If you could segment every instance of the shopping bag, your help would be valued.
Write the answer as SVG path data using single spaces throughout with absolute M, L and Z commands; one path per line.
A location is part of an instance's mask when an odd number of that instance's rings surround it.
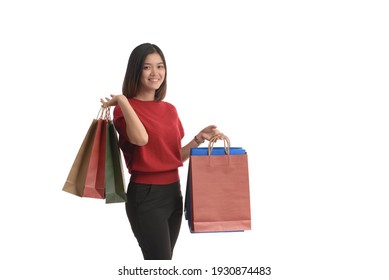
M 85 136 L 73 163 L 65 183 L 62 190 L 69 193 L 82 197 L 83 196 L 86 178 L 87 171 L 91 155 L 92 147 L 97 127 L 97 119 L 93 119 L 91 124 Z
M 208 148 L 195 148 L 191 149 L 188 173 L 186 203 L 185 208 L 190 230 L 192 232 L 219 232 L 251 230 L 251 224 L 250 201 L 249 184 L 248 163 L 247 153 L 243 148 L 235 147 L 230 147 L 230 142 L 227 136 L 222 136 L 224 143 L 224 148 L 213 147 L 215 142 L 221 137 L 220 135 L 210 140 Z
M 105 170 L 106 128 L 105 109 L 101 108 L 96 118 L 92 120 L 92 122 L 83 141 L 75 159 L 63 188 L 63 191 L 65 191 L 81 197 L 104 198 Z
M 113 123 L 110 117 L 110 113 L 108 108 L 107 113 L 107 118 L 106 151 L 105 174 L 105 195 L 106 203 L 111 203 L 126 202 L 125 184 L 124 180 L 122 160 L 120 151 L 118 143 L 118 139 L 116 131 Z
M 106 109 L 102 107 L 101 111 L 102 113 L 97 121 L 97 127 L 92 147 L 91 156 L 88 167 L 87 172 L 83 197 L 97 198 L 104 199 L 105 197 L 105 171 L 106 149 L 106 136 L 107 122 L 105 114 L 104 114 Z
M 189 227 L 192 228 L 191 209 L 191 172 L 192 168 L 191 164 L 191 160 L 189 160 L 189 164 L 187 176 L 187 182 L 184 203 L 185 203 L 184 207 L 184 211 L 185 219 L 188 220 Z M 190 156 L 207 156 L 209 153 L 209 149 L 207 148 L 192 148 L 190 152 Z M 211 156 L 220 155 L 224 155 L 227 153 L 226 152 L 225 148 L 218 147 L 214 147 L 211 151 Z M 231 147 L 229 148 L 230 154 L 234 155 L 239 154 L 246 154 L 246 152 L 243 148 L 239 147 Z

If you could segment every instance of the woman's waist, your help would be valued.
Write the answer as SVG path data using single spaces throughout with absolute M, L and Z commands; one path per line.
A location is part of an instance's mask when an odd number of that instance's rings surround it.
M 133 170 L 131 172 L 131 176 L 130 181 L 138 183 L 147 184 L 168 184 L 173 183 L 179 180 L 179 174 L 178 169 L 172 169 L 174 170 L 148 172 Z

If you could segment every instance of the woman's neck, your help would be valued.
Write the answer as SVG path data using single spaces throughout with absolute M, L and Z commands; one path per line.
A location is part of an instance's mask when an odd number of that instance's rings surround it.
M 150 91 L 144 92 L 146 91 L 140 91 L 142 92 L 138 92 L 134 98 L 139 100 L 146 101 L 151 101 L 155 100 L 155 91 Z

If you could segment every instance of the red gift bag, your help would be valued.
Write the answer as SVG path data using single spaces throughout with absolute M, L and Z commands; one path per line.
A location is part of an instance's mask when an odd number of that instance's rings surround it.
M 85 186 L 84 190 L 83 197 L 100 198 L 105 198 L 105 171 L 106 149 L 106 141 L 107 119 L 100 117 L 97 121 L 97 127 L 93 143 L 91 154 L 86 176 Z
M 213 146 L 219 136 L 210 139 L 208 150 L 208 155 L 191 155 L 189 164 L 191 223 L 192 232 L 211 232 L 251 230 L 251 224 L 250 201 L 249 184 L 248 163 L 247 153 L 241 154 L 230 154 L 230 143 L 229 138 L 223 135 L 225 153 L 221 155 L 212 155 Z

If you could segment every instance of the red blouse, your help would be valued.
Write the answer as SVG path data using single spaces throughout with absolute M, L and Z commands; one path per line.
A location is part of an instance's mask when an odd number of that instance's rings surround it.
M 115 107 L 113 113 L 113 121 L 116 129 L 119 135 L 119 145 L 123 153 L 128 170 L 131 175 L 131 181 L 146 184 L 169 184 L 179 180 L 178 167 L 183 166 L 180 153 L 181 145 L 181 141 L 184 136 L 184 130 L 175 107 L 170 103 L 163 101 L 145 101 L 129 98 L 128 100 L 143 124 L 148 134 L 148 143 L 143 146 L 138 146 L 130 143 L 127 136 L 125 120 L 120 106 Z

